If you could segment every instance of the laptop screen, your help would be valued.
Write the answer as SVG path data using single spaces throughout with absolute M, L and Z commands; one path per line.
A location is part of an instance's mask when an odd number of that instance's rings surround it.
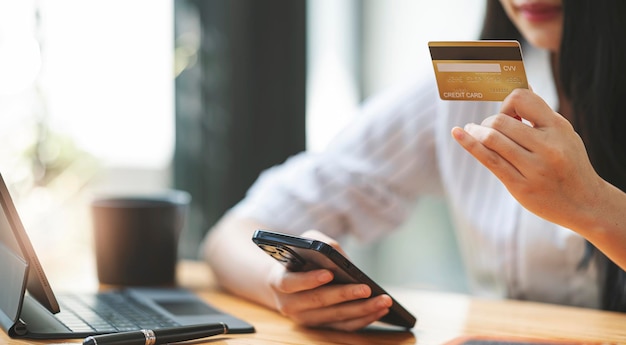
M 2 322 L 14 323 L 18 318 L 23 294 L 28 272 L 28 264 L 24 258 L 17 242 L 10 229 L 10 224 L 2 208 L 0 211 L 0 276 L 2 280 L 0 284 L 0 309 L 5 314 L 0 317 L 8 319 Z
M 0 202 L 2 207 L 0 209 L 0 235 L 2 255 L 14 259 L 10 260 L 11 264 L 3 264 L 3 269 L 10 270 L 17 269 L 19 272 L 18 261 L 20 261 L 28 266 L 27 290 L 32 297 L 51 312 L 55 313 L 59 312 L 59 306 L 50 286 L 32 245 L 23 226 L 11 197 L 7 186 L 1 174 L 0 175 Z M 4 284 L 10 285 L 9 283 L 17 284 L 21 282 L 14 281 L 6 282 L 3 278 L 2 287 L 2 293 L 4 296 Z M 10 298 L 15 299 L 23 295 L 14 295 Z

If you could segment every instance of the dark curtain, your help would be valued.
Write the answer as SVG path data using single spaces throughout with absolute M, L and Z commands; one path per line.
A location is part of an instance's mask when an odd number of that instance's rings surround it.
M 175 92 L 176 136 L 173 166 L 173 186 L 191 192 L 192 202 L 187 225 L 181 239 L 181 257 L 196 257 L 199 243 L 208 229 L 231 207 L 244 196 L 246 191 L 262 170 L 282 162 L 288 157 L 305 149 L 305 142 L 306 0 L 175 0 Z

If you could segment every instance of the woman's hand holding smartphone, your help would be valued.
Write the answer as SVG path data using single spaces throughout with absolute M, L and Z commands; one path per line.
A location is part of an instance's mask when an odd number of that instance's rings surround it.
M 384 290 L 340 253 L 340 248 L 327 244 L 334 242 L 323 237 L 327 242 L 314 239 L 313 237 L 322 238 L 320 233 L 305 233 L 306 238 L 262 230 L 257 230 L 251 239 L 265 252 L 284 265 L 288 269 L 277 268 L 280 272 L 273 272 L 270 284 L 275 292 L 276 304 L 280 312 L 305 326 L 330 328 L 348 331 L 358 330 L 376 321 L 382 322 L 408 329 L 414 326 L 416 319 Z

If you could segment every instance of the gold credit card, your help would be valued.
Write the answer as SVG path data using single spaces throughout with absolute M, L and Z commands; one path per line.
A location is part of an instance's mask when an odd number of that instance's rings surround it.
M 502 101 L 515 88 L 529 88 L 524 67 L 520 44 L 516 41 L 463 41 L 455 42 L 439 41 L 435 42 L 432 41 L 428 43 L 441 100 L 488 101 Z

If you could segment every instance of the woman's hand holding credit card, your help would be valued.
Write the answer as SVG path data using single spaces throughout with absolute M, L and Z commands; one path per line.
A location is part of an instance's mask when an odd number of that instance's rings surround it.
M 502 101 L 499 113 L 494 115 L 486 114 L 486 118 L 479 124 L 469 123 L 462 128 L 456 127 L 451 130 L 453 138 L 504 183 L 508 190 L 526 209 L 547 220 L 577 231 L 584 231 L 580 226 L 589 220 L 578 216 L 586 213 L 580 205 L 594 205 L 594 195 L 611 194 L 601 190 L 606 185 L 599 177 L 590 163 L 585 146 L 567 118 L 553 110 L 540 96 L 529 90 L 523 66 L 519 44 L 514 41 L 482 41 L 477 42 L 430 42 L 429 44 L 441 99 L 445 100 L 486 101 Z M 521 118 L 528 122 L 523 124 L 506 118 Z M 561 205 L 557 209 L 552 205 Z

